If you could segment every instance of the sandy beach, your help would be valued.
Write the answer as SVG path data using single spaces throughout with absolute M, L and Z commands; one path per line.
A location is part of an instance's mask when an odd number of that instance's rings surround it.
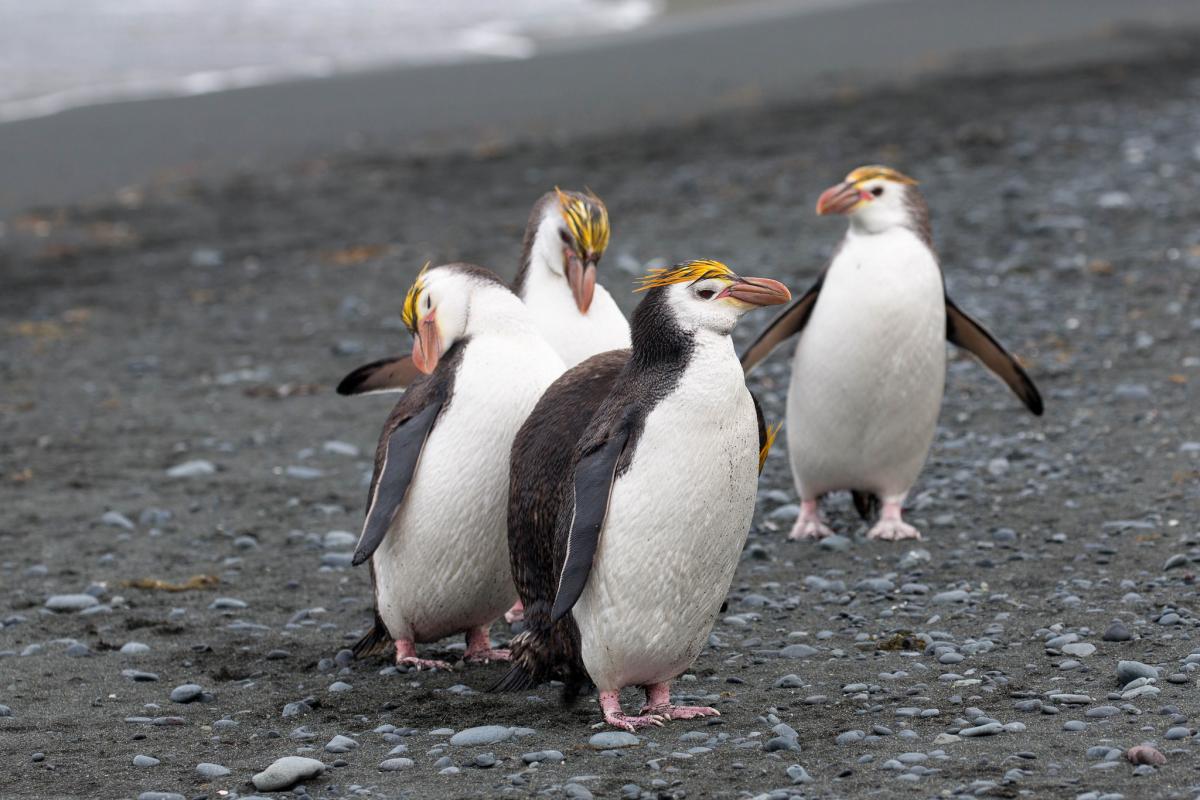
M 78 131 L 50 121 L 0 127 L 0 146 L 20 145 L 33 161 L 5 164 L 8 217 L 0 243 L 0 551 L 0 797 L 249 798 L 252 776 L 286 754 L 318 758 L 327 769 L 292 796 L 664 798 L 898 797 L 1194 798 L 1200 790 L 1196 765 L 1200 631 L 1194 578 L 1200 561 L 1200 209 L 1200 59 L 1195 38 L 1142 34 L 1138 47 L 1102 63 L 924 80 L 907 87 L 780 105 L 763 101 L 693 122 L 416 156 L 403 144 L 374 139 L 277 164 L 265 153 L 277 135 L 288 154 L 313 144 L 288 126 L 292 87 L 274 87 L 259 130 L 241 119 L 251 165 L 165 181 L 127 181 L 126 164 L 58 177 L 32 172 L 48 124 L 87 157 L 86 131 L 185 102 L 77 111 Z M 503 666 L 405 675 L 382 661 L 352 662 L 345 651 L 371 623 L 367 572 L 347 567 L 387 397 L 341 399 L 331 389 L 351 367 L 410 346 L 398 316 L 404 289 L 425 259 L 475 261 L 512 276 L 528 206 L 548 187 L 589 185 L 609 203 L 614 235 L 599 278 L 630 311 L 633 279 L 648 265 L 706 256 L 804 291 L 830 255 L 843 223 L 813 216 L 816 195 L 855 165 L 891 163 L 923 181 L 951 295 L 1025 361 L 1046 397 L 1046 417 L 1031 418 L 993 377 L 961 355 L 952 360 L 937 441 L 908 513 L 927 538 L 909 546 L 867 541 L 846 497 L 831 503 L 830 522 L 842 535 L 819 545 L 786 541 L 796 502 L 782 446 L 768 459 L 750 542 L 708 647 L 676 688 L 721 710 L 721 718 L 648 731 L 629 747 L 594 739 L 600 716 L 591 698 L 564 710 L 551 686 L 527 695 L 486 695 Z M 754 376 L 769 419 L 782 419 L 788 359 L 780 354 Z M 249 93 L 194 99 L 214 123 L 243 116 Z M 1167 764 L 1134 767 L 1123 751 L 1153 741 Z M 1117 664 L 1138 661 L 1151 689 L 1125 690 Z M 495 725 L 471 744 L 452 743 L 453 733 Z M 447 641 L 426 651 L 453 659 L 463 644 Z M 762 314 L 736 332 L 743 344 L 766 319 Z M 46 203 L 59 189 L 87 202 Z M 144 141 L 147 164 L 159 166 L 157 144 Z

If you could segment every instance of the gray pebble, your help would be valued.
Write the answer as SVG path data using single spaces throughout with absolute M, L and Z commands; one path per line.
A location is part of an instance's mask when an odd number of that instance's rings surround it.
M 605 750 L 636 746 L 640 744 L 638 737 L 631 733 L 623 731 L 604 731 L 590 736 L 589 743 L 590 747 L 597 750 Z
M 246 602 L 236 598 L 223 597 L 214 599 L 207 608 L 214 610 L 240 610 L 249 607 Z
M 1067 655 L 1081 657 L 1085 657 L 1093 654 L 1096 650 L 1095 645 L 1085 642 L 1076 642 L 1062 646 L 1062 652 Z
M 1169 740 L 1178 740 L 1187 738 L 1193 734 L 1189 728 L 1180 726 L 1176 726 L 1167 730 L 1164 735 L 1164 739 Z
M 149 756 L 141 754 L 133 756 L 132 763 L 135 767 L 147 768 L 156 766 L 161 763 L 159 759 Z
M 783 658 L 792 659 L 800 659 L 812 657 L 820 652 L 817 649 L 805 644 L 794 644 L 783 647 L 779 651 L 779 656 Z
M 174 466 L 166 470 L 166 476 L 173 478 L 186 478 L 206 476 L 214 474 L 216 470 L 215 466 L 209 461 L 205 460 L 192 460 Z
M 1063 723 L 1062 729 L 1065 731 L 1074 732 L 1080 732 L 1086 730 L 1087 726 L 1086 722 L 1075 720 L 1069 720 Z
M 786 771 L 789 778 L 791 778 L 793 784 L 804 784 L 812 782 L 813 778 L 809 774 L 803 766 L 794 764 L 788 767 Z
M 964 590 L 952 590 L 935 594 L 930 600 L 935 604 L 942 604 L 940 605 L 966 602 L 969 598 L 969 593 Z
M 45 603 L 45 608 L 58 612 L 71 612 L 80 611 L 98 605 L 99 601 L 90 594 L 67 594 L 65 595 L 54 595 L 48 598 Z
M 493 767 L 497 763 L 497 759 L 493 753 L 488 752 L 475 755 L 473 759 L 473 762 L 476 767 L 485 769 Z
M 339 754 L 348 752 L 355 749 L 359 746 L 358 742 L 351 738 L 343 735 L 335 735 L 325 746 L 325 751 L 331 753 Z
M 1152 678 L 1157 678 L 1159 673 L 1157 668 L 1145 664 L 1137 661 L 1129 660 L 1120 660 L 1117 665 L 1116 674 L 1117 680 L 1119 685 L 1123 686 L 1136 679 L 1141 677 Z
M 1133 635 L 1122 621 L 1115 621 L 1111 623 L 1102 636 L 1103 641 L 1120 642 L 1133 640 Z
M 378 767 L 379 771 L 399 771 L 406 770 L 414 766 L 414 760 L 404 757 L 397 758 L 390 758 L 380 763 Z
M 328 686 L 328 691 L 332 693 L 341 693 L 351 691 L 353 687 L 349 684 L 342 681 L 336 681 Z
M 970 737 L 988 736 L 1000 733 L 1004 730 L 1003 725 L 997 722 L 992 722 L 968 728 L 959 731 L 959 736 Z
M 801 678 L 795 674 L 789 674 L 781 677 L 773 684 L 775 688 L 802 688 L 804 684 Z
M 850 730 L 838 735 L 835 740 L 837 744 L 841 745 L 857 743 L 866 738 L 866 733 L 861 730 Z
M 121 672 L 122 677 L 135 682 L 153 682 L 159 680 L 159 676 L 154 673 L 131 669 L 126 669 Z
M 593 800 L 593 794 L 585 787 L 577 783 L 567 783 L 563 788 L 565 795 L 573 800 Z
M 477 746 L 493 744 L 506 741 L 513 735 L 513 729 L 505 726 L 492 725 L 467 728 L 450 737 L 450 744 L 456 746 Z
M 203 688 L 196 684 L 184 684 L 174 688 L 170 693 L 169 698 L 172 702 L 184 704 L 193 702 L 202 698 L 203 692 Z
M 297 756 L 286 756 L 275 761 L 265 770 L 253 776 L 252 783 L 260 791 L 277 791 L 288 788 L 303 780 L 320 775 L 325 771 L 326 767 L 322 762 L 315 759 Z
M 565 760 L 564 754 L 557 750 L 543 750 L 523 754 L 522 759 L 525 763 L 542 762 L 561 762 Z
M 198 763 L 195 769 L 197 776 L 204 780 L 215 780 L 230 775 L 231 771 L 225 766 L 213 763 L 206 762 Z
M 139 642 L 135 642 L 131 641 L 126 643 L 120 648 L 119 652 L 124 655 L 140 655 L 150 652 L 151 648 L 147 645 Z

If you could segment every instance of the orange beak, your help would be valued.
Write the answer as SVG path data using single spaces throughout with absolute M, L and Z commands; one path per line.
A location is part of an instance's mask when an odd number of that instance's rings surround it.
M 816 211 L 817 215 L 844 214 L 856 209 L 862 202 L 872 199 L 872 195 L 848 182 L 842 182 L 825 190 L 820 196 L 817 202 Z
M 791 300 L 791 295 L 786 286 L 779 282 L 768 278 L 740 278 L 722 291 L 718 297 L 731 297 L 748 304 L 758 306 L 764 306 L 782 304 Z
M 424 374 L 431 374 L 435 369 L 439 361 L 442 347 L 441 335 L 436 324 L 436 309 L 431 309 L 418 324 L 418 329 L 414 336 L 412 359 L 414 366 Z
M 578 309 L 583 314 L 587 314 L 594 295 L 596 280 L 596 268 L 594 258 L 589 258 L 586 263 L 580 260 L 579 256 L 569 248 L 563 248 L 566 261 L 566 276 Z

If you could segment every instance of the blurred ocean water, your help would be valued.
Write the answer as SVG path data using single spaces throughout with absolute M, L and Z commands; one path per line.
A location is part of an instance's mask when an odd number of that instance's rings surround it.
M 527 58 L 546 40 L 627 30 L 643 25 L 663 10 L 663 0 L 0 0 L 0 122 L 49 114 L 75 106 L 122 99 L 203 93 L 297 78 L 325 76 L 389 65 L 448 62 L 481 58 Z

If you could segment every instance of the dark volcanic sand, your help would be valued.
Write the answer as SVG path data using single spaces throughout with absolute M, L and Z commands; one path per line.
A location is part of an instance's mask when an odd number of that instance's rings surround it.
M 652 134 L 420 162 L 387 152 L 309 163 L 286 172 L 123 195 L 106 206 L 40 210 L 11 223 L 0 243 L 4 337 L 0 346 L 0 563 L 0 705 L 1 797 L 131 797 L 149 789 L 212 798 L 254 794 L 247 780 L 277 758 L 303 751 L 332 767 L 306 787 L 311 796 L 638 796 L 743 797 L 774 790 L 822 797 L 975 796 L 1192 798 L 1200 791 L 1194 732 L 1200 710 L 1190 654 L 1200 649 L 1194 575 L 1200 556 L 1200 303 L 1200 59 L 1157 62 L 1031 77 L 940 82 L 902 93 L 750 115 Z M 652 260 L 710 256 L 804 289 L 826 258 L 844 223 L 813 216 L 814 197 L 854 165 L 888 162 L 924 180 L 952 295 L 1025 359 L 1047 398 L 1047 416 L 1036 420 L 975 363 L 953 360 L 940 431 L 909 515 L 927 534 L 919 546 L 867 542 L 844 497 L 830 504 L 832 525 L 853 538 L 841 549 L 786 541 L 792 491 L 782 442 L 767 464 L 759 515 L 715 637 L 678 690 L 709 697 L 724 713 L 718 723 L 674 723 L 613 754 L 588 749 L 599 715 L 591 698 L 564 710 L 549 686 L 532 697 L 477 694 L 503 674 L 500 665 L 441 674 L 397 674 L 380 660 L 341 667 L 330 660 L 369 625 L 368 573 L 342 567 L 348 547 L 329 531 L 358 531 L 371 449 L 390 400 L 337 398 L 331 388 L 351 366 L 408 346 L 397 317 L 405 285 L 424 259 L 478 261 L 511 276 L 527 207 L 546 187 L 590 185 L 608 201 L 616 230 L 601 278 L 629 309 L 631 276 Z M 1118 658 L 1162 666 L 1157 695 L 1111 700 Z M 533 728 L 534 733 L 496 745 L 457 748 L 435 731 L 488 724 Z M 1093 746 L 1125 747 L 1155 741 L 1168 763 L 1139 777 L 1125 760 L 1100 768 Z M 779 356 L 755 377 L 771 418 L 781 418 L 787 359 Z M 219 577 L 218 587 L 171 593 L 122 585 L 139 577 L 181 581 L 199 573 Z M 94 614 L 43 611 L 47 597 L 91 590 L 100 601 Z M 982 714 L 1021 729 L 938 743 Z M 1073 633 L 1097 651 L 1077 657 L 1046 648 L 1052 632 Z M 799 751 L 766 747 L 780 720 L 798 731 Z M 180 684 L 198 683 L 212 698 L 184 705 L 167 699 Z M 398 742 L 415 765 L 399 773 L 376 769 Z M 215 474 L 170 478 L 167 469 L 197 459 L 214 464 Z M 560 749 L 567 761 L 525 769 L 522 753 Z M 194 774 L 200 761 L 226 765 L 232 774 L 209 782 Z M 359 742 L 344 756 L 322 750 L 337 733 Z M 1101 640 L 1113 619 L 1124 620 L 1133 641 Z M 285 719 L 284 705 L 309 697 L 316 708 Z M 1071 707 L 1049 694 L 1084 693 L 1092 702 Z M 798 660 L 778 656 L 795 643 L 816 649 Z M 793 785 L 788 767 L 803 765 L 813 782 Z M 372 732 L 384 723 L 416 731 L 408 736 Z M 132 682 L 128 669 L 157 673 L 158 681 Z M 150 646 L 141 656 L 116 651 L 130 641 Z M 838 735 L 857 729 L 867 739 L 838 745 Z M 132 766 L 138 753 L 162 760 L 156 767 Z M 442 755 L 462 771 L 439 775 Z M 747 319 L 740 341 L 767 319 Z M 163 726 L 128 718 L 179 718 Z M 1040 698 L 1043 713 L 1015 707 Z M 487 751 L 497 764 L 472 766 Z

